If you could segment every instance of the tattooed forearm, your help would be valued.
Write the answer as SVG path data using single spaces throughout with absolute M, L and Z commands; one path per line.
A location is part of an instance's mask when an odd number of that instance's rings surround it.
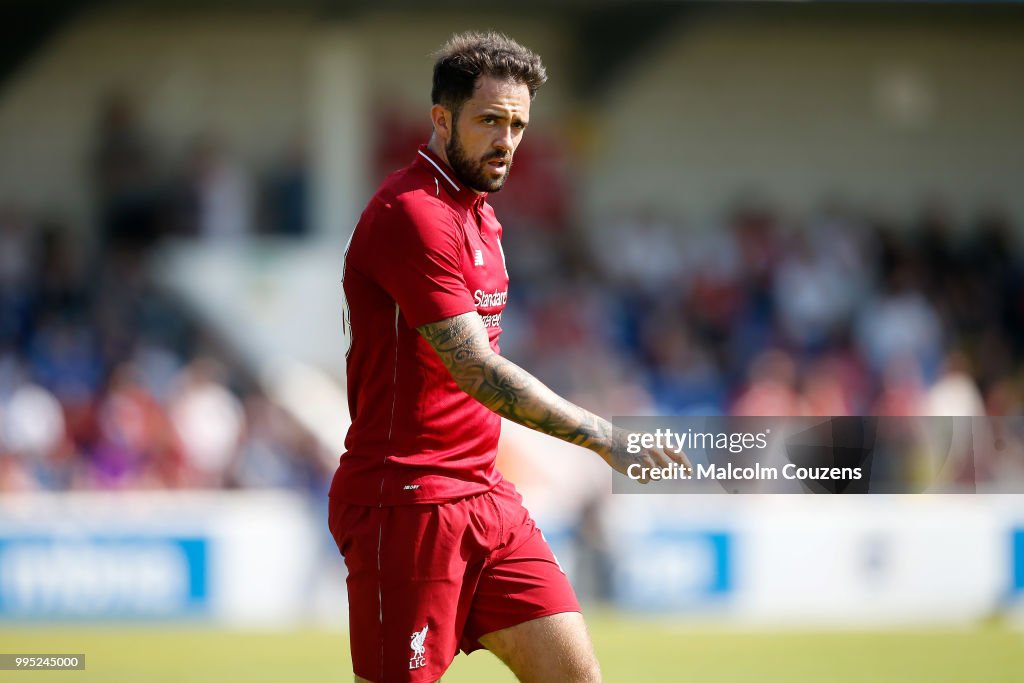
M 496 413 L 533 429 L 604 454 L 612 448 L 613 428 L 609 422 L 563 399 L 530 374 L 493 351 L 490 346 L 486 329 L 477 313 L 468 313 L 417 328 L 439 355 L 459 387 Z

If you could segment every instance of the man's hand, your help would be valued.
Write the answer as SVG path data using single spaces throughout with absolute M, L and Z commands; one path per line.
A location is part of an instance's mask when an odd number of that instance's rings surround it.
M 669 467 L 674 463 L 687 470 L 691 469 L 691 464 L 684 451 L 677 453 L 671 448 L 640 448 L 640 453 L 631 453 L 628 449 L 628 431 L 621 428 L 614 428 L 610 447 L 598 451 L 599 455 L 616 471 L 629 477 L 643 484 L 647 483 L 652 480 L 647 474 L 652 469 Z

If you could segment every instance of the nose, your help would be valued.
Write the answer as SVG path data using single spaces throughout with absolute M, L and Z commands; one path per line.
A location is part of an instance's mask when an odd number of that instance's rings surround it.
M 512 130 L 511 126 L 506 126 L 500 129 L 498 137 L 494 140 L 493 147 L 510 155 L 514 150 Z

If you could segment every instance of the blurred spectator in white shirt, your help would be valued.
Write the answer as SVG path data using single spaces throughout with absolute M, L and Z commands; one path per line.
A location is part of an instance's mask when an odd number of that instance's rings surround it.
M 243 409 L 239 400 L 223 384 L 223 371 L 216 363 L 208 359 L 200 358 L 188 365 L 181 373 L 178 385 L 170 404 L 170 416 L 184 447 L 186 462 L 201 486 L 218 486 L 222 484 L 227 470 L 237 455 L 245 425 Z
M 803 349 L 817 349 L 828 343 L 833 333 L 852 308 L 854 289 L 846 276 L 831 259 L 816 251 L 805 235 L 798 235 L 791 244 L 774 276 L 773 293 L 780 324 L 787 338 Z
M 984 400 L 973 376 L 970 372 L 968 359 L 960 352 L 953 352 L 947 356 L 943 364 L 942 374 L 926 393 L 922 406 L 922 415 L 933 416 L 982 416 L 986 414 Z
M 237 240 L 253 232 L 253 193 L 250 180 L 244 168 L 231 157 L 221 143 L 212 137 L 203 137 L 194 144 L 189 159 L 184 191 L 181 222 L 177 231 L 212 241 L 228 241 Z
M 602 231 L 595 231 L 593 248 L 595 256 L 613 281 L 630 286 L 637 287 L 649 293 L 656 293 L 660 288 L 672 285 L 680 276 L 682 271 L 680 230 L 670 222 L 659 218 L 649 211 L 642 211 L 623 219 L 615 225 Z
M 857 320 L 855 333 L 860 350 L 876 372 L 881 372 L 893 358 L 912 359 L 919 364 L 926 377 L 933 376 L 939 360 L 942 347 L 942 330 L 939 317 L 935 309 L 918 288 L 913 286 L 913 276 L 908 266 L 900 266 L 891 274 L 888 291 L 876 298 L 863 308 Z

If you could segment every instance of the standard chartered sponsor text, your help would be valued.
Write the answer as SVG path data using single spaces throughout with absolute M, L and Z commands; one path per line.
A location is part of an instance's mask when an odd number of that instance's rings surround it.
M 492 292 L 486 292 L 480 289 L 474 290 L 474 303 L 477 308 L 487 307 L 502 306 L 506 304 L 508 299 L 508 295 L 507 290 L 498 290 L 496 289 Z
M 486 314 L 479 311 L 479 309 L 485 309 L 499 306 L 503 306 L 507 303 L 508 295 L 507 290 L 498 290 L 496 289 L 492 292 L 488 292 L 478 289 L 474 291 L 474 302 L 482 319 L 485 328 L 500 327 L 502 312 Z

